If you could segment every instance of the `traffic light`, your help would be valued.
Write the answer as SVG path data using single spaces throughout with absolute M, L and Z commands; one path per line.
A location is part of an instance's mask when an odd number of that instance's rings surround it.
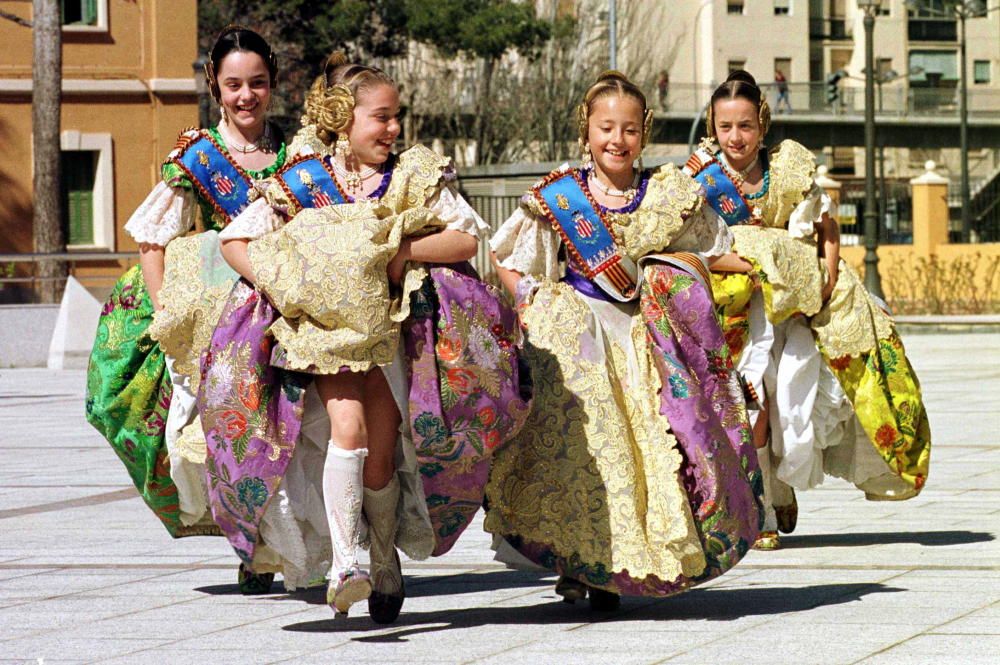
M 828 104 L 833 105 L 839 101 L 840 97 L 839 82 L 846 74 L 843 70 L 839 70 L 828 75 L 826 79 L 826 99 Z

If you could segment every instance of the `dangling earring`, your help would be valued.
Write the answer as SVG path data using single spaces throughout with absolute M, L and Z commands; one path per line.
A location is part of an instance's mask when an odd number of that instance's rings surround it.
M 335 145 L 335 150 L 334 148 L 335 155 L 342 157 L 346 161 L 351 151 L 350 142 L 346 134 L 343 133 L 338 135 Z
M 642 173 L 644 169 L 643 162 L 641 154 L 640 155 L 637 159 L 637 172 L 641 174 Z
M 228 126 L 229 122 L 228 114 L 225 107 L 220 105 L 220 110 L 221 118 L 224 124 Z
M 582 167 L 586 170 L 593 169 L 593 160 L 589 142 L 583 142 L 581 150 L 581 155 Z

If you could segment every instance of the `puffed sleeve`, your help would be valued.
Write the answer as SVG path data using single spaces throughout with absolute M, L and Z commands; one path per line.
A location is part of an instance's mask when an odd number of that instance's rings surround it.
M 732 233 L 722 218 L 708 204 L 704 204 L 694 213 L 688 217 L 682 230 L 669 246 L 670 251 L 681 251 L 698 253 L 708 257 L 719 256 L 730 252 L 732 247 Z
M 518 207 L 494 234 L 490 242 L 491 248 L 495 253 L 501 267 L 538 278 L 556 281 L 560 278 L 560 268 L 558 258 L 558 252 L 561 242 L 557 233 L 547 221 L 538 219 L 523 207 Z
M 453 182 L 447 182 L 434 197 L 428 201 L 428 206 L 435 215 L 446 224 L 446 230 L 458 230 L 469 234 L 477 238 L 485 237 L 489 232 L 489 226 L 458 192 Z
M 195 195 L 192 189 L 179 186 L 172 186 L 166 182 L 160 182 L 152 191 L 132 215 L 124 227 L 126 232 L 137 242 L 165 246 L 173 239 L 184 234 L 194 226 L 197 207 Z
M 816 232 L 816 225 L 821 219 L 824 213 L 833 214 L 833 201 L 823 189 L 814 183 L 804 200 L 793 210 L 789 218 L 788 227 L 789 235 L 794 238 L 808 238 L 814 236 Z
M 261 197 L 251 203 L 219 233 L 219 240 L 245 239 L 253 240 L 280 228 L 284 222 L 282 216 L 276 212 L 272 202 L 266 197 Z

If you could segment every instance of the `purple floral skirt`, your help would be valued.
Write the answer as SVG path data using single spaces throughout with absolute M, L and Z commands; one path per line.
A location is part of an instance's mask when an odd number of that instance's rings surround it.
M 411 298 L 411 316 L 404 322 L 402 332 L 409 377 L 409 424 L 434 535 L 434 556 L 448 551 L 482 505 L 492 451 L 519 432 L 531 403 L 524 387 L 529 382 L 515 352 L 520 335 L 515 312 L 500 299 L 494 289 L 482 283 L 467 264 L 432 267 L 423 285 Z M 296 448 L 301 430 L 305 390 L 312 376 L 277 368 L 271 364 L 277 346 L 267 330 L 280 314 L 248 283 L 242 280 L 234 287 L 203 360 L 198 406 L 206 436 L 209 501 L 215 519 L 244 563 L 252 563 L 263 516 L 280 484 Z

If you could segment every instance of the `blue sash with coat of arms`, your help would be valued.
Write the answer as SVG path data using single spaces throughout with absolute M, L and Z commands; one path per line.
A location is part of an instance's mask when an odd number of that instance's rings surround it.
M 688 161 L 684 169 L 687 173 L 701 184 L 705 191 L 707 202 L 729 226 L 744 224 L 752 219 L 752 211 L 737 186 L 730 178 L 717 159 L 703 148 L 695 152 Z
M 636 297 L 638 268 L 620 249 L 600 209 L 585 190 L 579 171 L 574 169 L 547 178 L 534 189 L 534 195 L 552 221 L 555 228 L 562 238 L 575 265 L 585 277 L 593 282 L 614 299 L 623 302 L 631 301 Z
M 321 208 L 326 206 L 344 204 L 346 200 L 325 160 L 321 156 L 311 155 L 310 156 L 294 160 L 279 170 L 276 176 L 280 185 L 287 195 L 302 208 Z
M 167 158 L 167 162 L 172 162 L 182 169 L 206 199 L 213 203 L 215 210 L 223 216 L 227 223 L 245 209 L 249 202 L 249 196 L 252 186 L 251 179 L 216 142 L 207 131 L 193 131 L 183 134 L 176 147 Z

